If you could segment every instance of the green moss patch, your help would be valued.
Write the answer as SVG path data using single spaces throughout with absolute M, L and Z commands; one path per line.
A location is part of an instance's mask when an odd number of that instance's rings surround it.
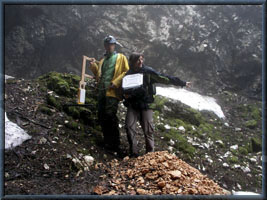
M 43 105 L 39 107 L 39 111 L 43 113 L 48 115 L 52 115 L 53 114 L 50 108 L 49 108 L 44 105 Z
M 245 122 L 245 126 L 251 129 L 252 129 L 256 128 L 258 123 L 257 122 L 256 120 L 250 120 Z
M 246 155 L 248 155 L 248 149 L 244 147 L 239 147 L 238 150 L 239 154 Z
M 155 94 L 154 101 L 150 106 L 151 109 L 155 110 L 162 111 L 165 104 L 168 100 L 164 97 L 156 95 Z
M 47 104 L 52 106 L 58 109 L 59 110 L 63 109 L 62 108 L 62 107 L 59 100 L 57 99 L 53 96 L 48 94 L 46 97 L 47 103 Z
M 227 162 L 233 163 L 231 164 L 238 163 L 238 157 L 236 156 L 229 156 L 227 160 L 229 161 Z
M 196 150 L 191 144 L 187 142 L 187 139 L 176 131 L 172 129 L 168 131 L 167 130 L 164 136 L 165 136 L 165 140 L 166 139 L 169 141 L 171 139 L 175 141 L 175 148 L 176 148 L 180 151 L 181 151 L 186 154 L 187 154 L 191 157 L 195 154 Z

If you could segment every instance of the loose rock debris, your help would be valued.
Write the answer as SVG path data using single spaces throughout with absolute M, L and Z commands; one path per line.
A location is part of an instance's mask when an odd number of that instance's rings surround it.
M 101 195 L 151 195 L 171 194 L 190 195 L 225 195 L 230 193 L 211 180 L 205 175 L 201 174 L 200 171 L 192 167 L 174 155 L 171 154 L 166 151 L 161 151 L 157 152 L 152 152 L 145 155 L 134 158 L 125 157 L 121 163 L 115 159 L 108 163 L 105 167 L 106 174 L 103 177 L 103 181 L 99 183 L 99 185 L 94 188 L 94 193 Z

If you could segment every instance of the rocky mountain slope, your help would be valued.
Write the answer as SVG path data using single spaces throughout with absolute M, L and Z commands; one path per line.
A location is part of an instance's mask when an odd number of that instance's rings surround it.
M 205 174 L 209 180 L 207 184 L 211 179 L 221 187 L 231 192 L 241 190 L 251 191 L 261 193 L 262 189 L 261 114 L 261 103 L 228 91 L 218 94 L 217 98 L 226 116 L 226 120 L 222 120 L 212 113 L 205 111 L 199 112 L 179 102 L 157 96 L 153 105 L 154 113 L 154 121 L 156 126 L 155 147 L 158 154 L 144 155 L 144 138 L 139 126 L 138 145 L 141 156 L 136 161 L 132 158 L 127 158 L 128 150 L 127 137 L 123 126 L 125 117 L 126 108 L 121 104 L 119 109 L 118 116 L 120 120 L 121 142 L 124 156 L 120 157 L 103 149 L 101 130 L 96 119 L 97 114 L 95 85 L 93 81 L 88 80 L 86 95 L 86 106 L 76 106 L 77 89 L 80 77 L 72 74 L 63 74 L 52 72 L 34 80 L 12 79 L 6 81 L 5 88 L 5 110 L 9 119 L 24 129 L 32 138 L 21 145 L 5 152 L 5 194 L 98 194 L 108 192 L 115 194 L 123 193 L 122 188 L 116 189 L 115 185 L 121 185 L 113 181 L 115 171 L 108 171 L 110 165 L 115 165 L 124 170 L 133 163 L 139 163 L 145 168 L 146 162 L 162 157 L 162 163 L 155 164 L 155 168 L 166 169 L 162 171 L 156 171 L 154 175 L 162 174 L 161 179 L 150 179 L 152 175 L 148 177 L 133 177 L 133 181 L 139 179 L 134 185 L 128 179 L 125 186 L 127 190 L 137 194 L 144 192 L 156 192 L 155 186 L 160 187 L 161 194 L 167 191 L 171 192 L 176 185 L 168 185 L 170 176 L 166 171 L 180 170 L 185 179 L 196 180 L 193 176 L 186 175 L 186 170 L 178 168 L 167 163 L 163 164 L 163 160 L 171 156 L 174 161 L 185 162 L 198 171 L 195 175 L 203 182 L 204 178 L 199 173 Z M 200 194 L 213 192 L 193 187 L 194 183 L 190 181 L 191 186 L 179 192 L 185 193 Z M 106 184 L 102 191 L 98 187 L 103 180 Z M 151 187 L 139 182 L 143 178 L 146 184 L 150 183 Z M 165 186 L 161 182 L 165 180 Z
M 5 72 L 10 75 L 23 78 L 34 78 L 51 71 L 80 73 L 82 54 L 99 59 L 103 54 L 103 38 L 109 34 L 114 35 L 124 47 L 117 50 L 127 55 L 134 51 L 143 51 L 146 58 L 146 63 L 165 73 L 177 75 L 185 80 L 191 80 L 198 91 L 206 94 L 227 90 L 255 98 L 261 98 L 262 75 L 261 71 L 262 45 L 261 39 L 262 35 L 262 6 L 256 5 L 119 5 L 6 5 L 5 10 Z

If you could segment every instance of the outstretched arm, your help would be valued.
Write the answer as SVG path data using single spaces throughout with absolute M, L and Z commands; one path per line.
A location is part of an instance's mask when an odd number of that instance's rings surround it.
M 161 74 L 157 72 L 154 70 L 152 70 L 151 73 L 151 78 L 154 83 L 160 83 L 169 85 L 170 84 L 177 86 L 183 86 L 181 87 L 187 86 L 185 87 L 190 87 L 191 83 L 192 82 L 185 82 L 180 79 L 180 78 L 172 76 Z

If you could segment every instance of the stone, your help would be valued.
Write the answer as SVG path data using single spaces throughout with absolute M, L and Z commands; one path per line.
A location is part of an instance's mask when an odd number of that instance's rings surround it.
M 210 158 L 209 158 L 206 160 L 210 163 L 213 163 L 213 160 Z
M 69 154 L 67 154 L 66 157 L 70 159 L 73 157 Z
M 223 157 L 225 158 L 230 156 L 232 153 L 229 151 L 227 151 L 224 155 Z
M 251 168 L 247 167 L 242 166 L 241 168 L 244 173 L 248 173 L 252 171 L 249 169 Z
M 39 144 L 45 144 L 47 141 L 48 140 L 44 137 L 43 137 L 39 140 Z
M 230 166 L 226 163 L 223 163 L 223 167 L 229 168 L 228 167 Z
M 249 159 L 252 163 L 256 163 L 257 161 L 257 159 L 255 158 L 251 158 Z
M 89 166 L 93 164 L 94 162 L 94 158 L 91 156 L 87 155 L 83 157 L 87 165 L 89 165 Z
M 183 126 L 179 126 L 179 128 L 178 129 L 183 132 L 185 132 L 185 128 Z
M 174 147 L 170 146 L 168 146 L 168 150 L 171 152 L 173 152 Z
M 158 183 L 158 187 L 162 188 L 165 187 L 166 183 L 165 181 L 161 181 L 159 182 Z
M 241 167 L 241 166 L 237 164 L 236 163 L 233 167 L 237 169 Z
M 99 195 L 103 194 L 103 186 L 96 186 L 93 191 L 95 191 L 93 192 Z
M 174 145 L 175 143 L 171 138 L 169 142 L 170 145 Z
M 130 159 L 129 156 L 127 156 L 123 158 L 123 161 L 126 162 Z
M 172 128 L 167 124 L 163 127 L 168 130 Z
M 147 191 L 143 189 L 139 189 L 139 187 L 136 191 L 137 193 L 141 195 L 145 195 L 148 194 L 148 191 Z
M 208 149 L 210 146 L 209 144 L 205 143 L 204 142 L 203 146 Z
M 243 129 L 239 128 L 235 128 L 236 133 L 237 132 L 239 132 Z
M 51 169 L 50 168 L 47 164 L 44 164 L 44 168 L 47 170 Z
M 224 144 L 222 140 L 218 140 L 214 142 L 217 144 L 223 145 Z
M 236 150 L 238 149 L 238 145 L 233 145 L 229 147 L 231 148 L 229 149 Z
M 172 171 L 168 172 L 171 176 L 172 179 L 176 179 L 181 177 L 181 171 L 177 170 Z

